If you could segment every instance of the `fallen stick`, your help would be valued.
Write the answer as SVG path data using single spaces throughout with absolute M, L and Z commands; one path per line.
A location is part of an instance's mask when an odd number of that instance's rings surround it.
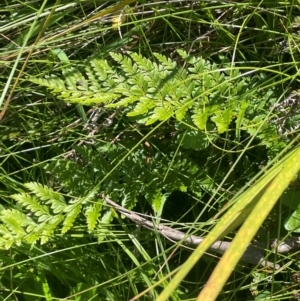
M 264 259 L 265 249 L 271 249 L 271 253 L 285 253 L 300 250 L 300 237 L 290 237 L 283 240 L 271 239 L 269 245 L 266 243 L 250 243 L 240 260 L 246 263 L 279 269 L 280 265 L 271 262 Z M 170 240 L 176 241 L 180 241 L 184 244 L 194 246 L 198 246 L 205 238 L 188 234 L 164 225 L 156 224 L 121 206 L 103 195 L 102 198 L 111 206 L 119 212 L 135 223 L 152 231 L 156 231 Z M 209 250 L 222 255 L 228 249 L 232 242 L 222 241 L 217 241 L 210 246 Z

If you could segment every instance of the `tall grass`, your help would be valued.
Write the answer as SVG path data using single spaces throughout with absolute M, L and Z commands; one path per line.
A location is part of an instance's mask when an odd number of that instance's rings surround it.
M 0 107 L 1 209 L 16 209 L 30 216 L 35 215 L 17 204 L 10 196 L 24 190 L 24 183 L 38 182 L 51 188 L 71 200 L 88 195 L 91 190 L 104 189 L 96 175 L 99 166 L 94 165 L 111 150 L 105 143 L 120 149 L 109 162 L 108 185 L 112 192 L 123 189 L 123 185 L 140 188 L 140 194 L 131 199 L 128 194 L 116 201 L 148 216 L 155 223 L 161 222 L 193 234 L 205 236 L 206 240 L 194 252 L 178 242 L 169 242 L 156 231 L 152 232 L 133 224 L 112 209 L 108 218 L 103 217 L 95 231 L 89 231 L 83 211 L 72 228 L 66 235 L 56 231 L 46 244 L 2 244 L 1 257 L 1 300 L 201 300 L 245 300 L 265 298 L 281 299 L 293 297 L 299 285 L 290 278 L 299 267 L 295 256 L 275 254 L 274 261 L 283 267 L 280 272 L 247 264 L 237 263 L 246 246 L 254 238 L 264 242 L 290 234 L 284 227 L 284 219 L 291 211 L 284 200 L 277 202 L 284 191 L 296 194 L 298 182 L 298 85 L 298 49 L 299 32 L 298 3 L 294 1 L 227 2 L 157 1 L 153 2 L 115 1 L 7 1 L 0 6 L 1 88 Z M 243 78 L 257 78 L 247 95 L 251 98 L 253 94 L 252 113 L 265 110 L 265 115 L 257 121 L 262 127 L 247 131 L 238 124 L 239 117 L 235 116 L 228 130 L 222 134 L 212 133 L 206 128 L 209 146 L 199 150 L 196 139 L 190 148 L 183 148 L 186 141 L 181 129 L 173 119 L 157 124 L 148 126 L 126 117 L 126 108 L 113 109 L 64 103 L 48 91 L 30 83 L 27 78 L 41 78 L 53 74 L 59 74 L 68 66 L 83 68 L 87 59 L 98 57 L 110 60 L 109 53 L 136 52 L 154 61 L 154 53 L 161 53 L 184 67 L 184 63 L 176 49 L 182 49 L 191 55 L 204 58 L 217 66 L 227 65 L 229 75 L 237 68 L 244 72 Z M 203 255 L 211 243 L 225 235 L 228 240 L 234 239 L 233 250 L 221 260 L 215 254 Z M 174 190 L 157 192 L 157 179 L 163 183 L 170 171 L 174 172 Z M 202 170 L 194 175 L 201 183 L 201 187 L 176 184 L 180 181 L 190 183 L 188 170 L 196 165 Z M 277 124 L 277 131 L 269 136 L 258 131 L 271 121 Z M 153 180 L 143 184 L 141 174 L 149 172 Z M 268 104 L 267 93 L 273 93 L 278 99 L 273 103 Z M 96 115 L 96 123 L 104 125 L 96 130 L 91 120 Z M 286 101 L 293 92 L 296 106 Z M 143 187 L 153 187 L 153 194 L 146 194 Z M 136 177 L 131 177 L 130 164 L 136 169 Z M 6 240 L 5 229 L 1 225 L 2 242 Z M 64 171 L 75 162 L 76 168 Z M 127 157 L 134 163 L 126 164 Z M 269 141 L 274 134 L 275 143 Z

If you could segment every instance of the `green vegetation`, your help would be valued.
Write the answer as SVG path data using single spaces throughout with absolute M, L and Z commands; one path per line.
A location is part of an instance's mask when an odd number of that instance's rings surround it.
M 0 4 L 1 59 L 0 166 L 0 254 L 1 300 L 240 300 L 299 299 L 299 245 L 295 237 L 292 253 L 281 252 L 278 247 L 300 232 L 299 181 L 300 156 L 299 145 L 300 114 L 299 65 L 299 3 L 295 1 L 227 2 L 199 1 L 137 2 L 131 1 L 27 1 L 10 1 Z M 181 239 L 174 241 L 165 233 L 162 225 L 206 239 L 195 250 Z M 265 267 L 259 260 L 239 261 L 252 240 L 262 243 L 263 255 L 270 265 Z M 223 239 L 232 243 L 225 255 L 204 254 L 214 242 Z M 151 225 L 130 217 L 131 210 L 147 219 Z M 112 200 L 124 208 L 115 207 L 107 200 Z

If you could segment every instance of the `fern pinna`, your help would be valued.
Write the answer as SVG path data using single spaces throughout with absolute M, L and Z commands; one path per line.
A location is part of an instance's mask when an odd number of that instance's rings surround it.
M 15 243 L 19 246 L 23 241 L 32 244 L 39 240 L 42 244 L 47 242 L 58 228 L 60 233 L 64 234 L 73 226 L 76 219 L 81 212 L 84 211 L 87 219 L 88 231 L 94 230 L 100 214 L 101 208 L 101 200 L 93 204 L 88 204 L 91 199 L 95 200 L 94 194 L 90 194 L 90 198 L 76 198 L 66 201 L 63 195 L 46 186 L 33 182 L 24 184 L 29 193 L 22 192 L 11 196 L 23 210 L 11 209 L 2 209 L 0 217 L 1 222 L 0 231 L 1 235 L 0 240 L 0 247 L 9 248 Z M 111 219 L 111 211 L 102 210 L 103 215 L 99 222 L 109 223 Z

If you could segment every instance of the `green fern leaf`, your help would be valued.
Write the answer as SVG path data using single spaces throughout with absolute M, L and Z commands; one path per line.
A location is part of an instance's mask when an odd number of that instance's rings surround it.
M 30 244 L 34 244 L 35 243 L 42 238 L 42 233 L 45 228 L 46 223 L 40 223 L 42 224 L 37 224 L 37 225 L 33 230 L 33 231 L 28 234 L 25 238 L 26 242 Z
M 135 96 L 137 97 L 141 97 L 145 95 L 145 93 L 141 87 L 137 85 L 135 85 L 130 88 L 130 93 Z
M 67 89 L 71 91 L 82 91 L 87 90 L 88 86 L 88 85 L 82 74 L 76 69 L 72 67 L 71 68 L 63 70 L 62 73 L 65 79 L 65 84 Z
M 73 225 L 77 217 L 81 212 L 83 206 L 94 201 L 97 192 L 89 193 L 84 199 L 72 199 L 67 206 L 63 196 L 50 188 L 34 182 L 24 184 L 34 196 L 24 193 L 12 195 L 12 198 L 18 202 L 18 204 L 34 213 L 32 217 L 14 209 L 8 210 L 4 209 L 0 211 L 0 219 L 3 225 L 0 231 L 3 235 L 0 241 L 0 246 L 8 247 L 15 243 L 19 245 L 23 242 L 33 244 L 40 240 L 42 245 L 49 240 L 58 227 L 60 223 L 64 223 L 60 232 L 66 233 Z M 102 207 L 100 203 L 96 203 L 91 209 L 86 210 L 87 221 L 90 232 L 95 228 Z M 55 215 L 50 215 L 49 209 L 46 205 L 51 206 Z M 84 148 L 82 152 L 83 157 L 89 154 L 84 154 Z M 47 204 L 42 205 L 41 203 Z
M 176 69 L 177 65 L 178 64 L 174 61 L 173 61 L 169 58 L 168 58 L 165 56 L 158 53 L 154 53 L 154 55 L 158 60 L 164 67 L 167 70 L 172 70 Z
M 132 59 L 126 56 L 122 56 L 122 55 L 110 52 L 109 54 L 115 61 L 119 63 L 123 71 L 125 72 L 126 76 L 130 76 L 129 77 L 133 76 L 137 74 L 138 68 L 136 64 L 133 64 Z
M 20 246 L 22 241 L 21 239 L 17 239 L 11 235 L 10 231 L 8 229 L 4 230 L 4 227 L 1 226 L 0 232 L 2 235 L 0 239 L 1 239 L 1 247 L 2 247 L 7 250 L 8 250 L 13 246 L 11 245 L 16 244 L 18 246 Z
M 66 81 L 63 81 L 55 75 L 41 79 L 29 78 L 30 81 L 37 84 L 41 86 L 45 86 L 53 92 L 58 93 L 60 98 L 68 102 L 84 104 L 89 105 L 93 105 L 101 103 L 110 103 L 121 95 L 114 93 L 110 92 L 112 86 L 114 87 L 117 84 L 112 80 L 107 80 L 101 87 L 98 83 L 99 80 L 95 82 L 95 78 L 92 74 L 91 68 L 88 69 L 90 77 L 88 82 L 80 72 L 73 68 L 71 69 L 63 70 L 64 80 Z M 102 66 L 105 61 L 99 61 L 99 64 L 96 66 Z M 91 62 L 96 65 L 96 60 Z M 98 74 L 103 75 L 99 70 Z M 102 91 L 106 91 L 106 93 L 101 93 Z M 109 85 L 108 85 L 111 81 L 112 85 Z M 105 70 L 106 73 L 108 70 Z M 91 85 L 89 84 L 91 81 Z
M 27 233 L 26 232 L 23 227 L 31 223 L 28 218 L 25 214 L 24 214 L 14 209 L 5 209 L 1 211 L 1 220 L 7 229 L 12 233 L 15 238 L 16 239 L 20 241 L 21 239 L 25 237 Z
M 23 185 L 27 188 L 32 192 L 38 197 L 42 200 L 49 200 L 54 199 L 58 200 L 63 203 L 65 203 L 65 201 L 62 195 L 56 192 L 55 192 L 50 188 L 39 183 L 33 182 L 28 182 L 30 183 L 26 183 Z
M 227 131 L 230 123 L 234 114 L 233 110 L 230 108 L 225 109 L 227 110 L 222 110 L 224 111 L 219 110 L 215 112 L 215 116 L 212 117 L 211 120 L 214 121 L 218 129 L 218 133 L 221 134 Z
M 126 208 L 130 210 L 136 205 L 137 199 L 137 191 L 133 190 L 132 187 L 126 190 L 122 193 L 122 201 L 121 205 L 125 208 Z
M 38 225 L 37 223 L 32 220 L 30 224 L 25 228 L 27 233 L 29 233 L 35 230 Z M 24 225 L 23 226 L 24 228 Z
M 181 49 L 177 49 L 177 53 L 185 60 L 186 60 L 190 57 L 187 53 L 187 52 Z
M 47 207 L 47 206 L 40 205 L 40 204 L 37 198 L 26 193 L 21 193 L 19 194 L 15 194 L 11 196 L 14 200 L 15 200 L 23 207 L 35 213 L 36 216 L 47 215 L 49 215 L 49 211 Z
M 87 74 L 89 78 L 93 85 L 97 85 L 98 82 L 106 82 L 108 79 L 116 74 L 116 71 L 112 69 L 112 68 L 108 63 L 106 60 L 98 59 L 92 59 L 90 63 L 92 67 L 92 69 L 89 68 L 85 70 L 89 71 L 87 73 Z M 95 74 L 96 76 L 93 75 Z
M 188 99 L 186 100 L 184 100 L 182 105 L 181 106 L 180 105 L 178 110 L 176 110 L 175 115 L 177 120 L 180 121 L 187 115 L 188 110 L 192 107 L 193 103 L 193 102 Z
M 162 207 L 164 204 L 167 198 L 165 194 L 162 193 L 161 189 L 156 189 L 152 195 L 152 193 L 148 193 L 146 196 L 147 201 L 148 200 L 152 207 L 155 213 L 157 213 L 161 211 Z
M 66 207 L 64 211 L 65 212 L 67 213 L 65 219 L 63 223 L 63 227 L 61 231 L 62 234 L 66 233 L 73 225 L 77 217 L 81 212 L 82 205 L 77 199 L 77 203 L 74 204 Z
M 241 80 L 240 70 L 231 64 L 219 66 L 201 58 L 190 55 L 179 48 L 178 53 L 186 63 L 181 66 L 161 54 L 155 53 L 156 63 L 132 51 L 124 54 L 110 52 L 110 57 L 114 60 L 114 64 L 101 58 L 94 58 L 86 62 L 84 72 L 73 67 L 64 69 L 62 74 L 63 80 L 54 75 L 41 80 L 32 79 L 32 81 L 45 86 L 63 100 L 69 102 L 87 105 L 102 104 L 107 108 L 123 107 L 129 117 L 134 117 L 140 123 L 150 125 L 158 121 L 165 121 L 174 116 L 179 122 L 191 116 L 194 123 L 199 129 L 203 130 L 207 127 L 207 123 L 211 121 L 216 125 L 219 134 L 224 133 L 228 128 L 233 116 L 238 113 L 239 101 L 242 96 L 246 94 L 249 80 L 245 79 Z M 63 211 L 63 206 L 61 206 L 56 212 Z M 241 125 L 242 120 L 238 120 Z
M 118 53 L 110 52 L 109 54 L 117 63 L 121 64 L 124 58 L 124 57 L 122 54 Z
M 43 214 L 41 215 L 40 215 L 38 219 L 38 223 L 41 223 L 47 221 L 47 219 L 50 217 L 47 215 Z
M 45 78 L 30 78 L 29 80 L 37 85 L 46 87 L 54 92 L 60 92 L 66 90 L 65 84 L 64 81 L 57 76 L 56 75 L 53 75 L 49 76 L 45 76 Z
M 139 102 L 138 103 L 131 112 L 127 113 L 127 116 L 138 116 L 142 115 L 147 114 L 149 110 L 150 110 L 156 106 L 156 102 L 152 99 L 145 97 L 141 97 Z
M 154 67 L 153 63 L 148 59 L 145 58 L 141 55 L 133 52 L 129 52 L 129 54 L 130 56 L 137 65 L 142 74 L 144 74 L 145 73 L 142 71 L 147 71 L 147 73 L 153 69 Z
M 66 203 L 64 197 L 60 194 L 54 191 L 50 188 L 41 184 L 34 182 L 30 182 L 32 183 L 27 183 L 23 185 L 27 188 L 43 201 L 46 201 L 45 204 L 51 204 L 51 209 L 53 209 L 53 213 L 59 213 L 63 211 L 66 206 Z M 43 220 L 38 220 L 41 221 Z
M 41 234 L 41 244 L 43 244 L 47 242 L 53 234 L 54 232 L 57 228 L 59 224 L 63 221 L 64 217 L 61 215 L 57 215 L 48 220 L 48 221 L 43 230 Z
M 146 123 L 146 125 L 149 125 L 158 121 L 162 121 L 170 119 L 174 114 L 173 109 L 168 103 L 166 107 L 156 107 L 154 110 L 153 114 L 151 115 Z
M 195 125 L 201 130 L 205 130 L 208 118 L 208 111 L 206 110 L 199 110 L 197 113 L 192 115 L 192 119 Z
M 12 234 L 10 230 L 6 227 L 4 225 L 0 225 L 0 248 L 8 249 L 15 243 L 15 239 Z
M 97 224 L 98 219 L 100 215 L 100 213 L 102 209 L 102 203 L 98 203 L 100 202 L 97 203 L 92 205 L 88 207 L 85 213 L 87 219 L 88 231 L 91 232 L 94 230 Z
M 105 224 L 106 225 L 111 223 L 113 219 L 112 212 L 111 210 L 107 211 L 103 214 L 103 215 L 100 221 L 101 224 Z
M 15 242 L 17 246 L 20 246 L 21 245 L 21 241 L 20 240 L 8 239 L 10 240 L 6 240 L 4 247 L 6 250 L 9 250 L 12 246 Z
M 97 92 L 101 91 L 101 84 L 100 84 L 102 79 L 101 78 L 99 75 L 96 75 L 92 67 L 92 66 L 87 65 L 85 68 L 86 75 L 88 79 L 88 86 L 90 91 L 94 92 L 98 93 Z M 93 64 L 93 62 L 90 63 Z M 107 77 L 107 72 L 106 75 Z

